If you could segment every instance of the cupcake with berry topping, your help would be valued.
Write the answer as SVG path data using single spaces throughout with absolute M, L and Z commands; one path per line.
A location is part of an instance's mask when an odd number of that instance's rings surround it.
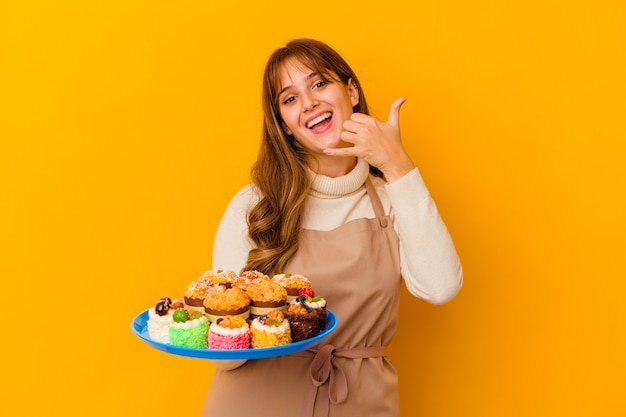
M 269 313 L 256 318 L 252 321 L 250 326 L 251 330 L 251 346 L 254 348 L 273 347 L 288 344 L 292 342 L 289 321 L 286 320 L 282 311 L 273 311 Z
M 298 295 L 299 290 L 303 288 L 310 288 L 311 286 L 310 280 L 306 277 L 300 274 L 287 274 L 283 273 L 272 276 L 272 280 L 280 285 L 286 289 L 287 293 L 287 298 L 286 302 L 289 303 L 293 301 Z
M 250 348 L 250 342 L 251 334 L 249 326 L 245 319 L 235 316 L 225 316 L 210 324 L 208 338 L 208 345 L 209 349 L 224 349 L 229 350 L 242 349 L 246 349 Z
M 305 296 L 304 301 L 304 305 L 312 310 L 317 311 L 319 318 L 319 326 L 318 330 L 323 332 L 326 328 L 327 318 L 327 305 L 326 301 L 322 296 L 316 295 L 312 288 L 304 288 L 299 291 L 299 297 Z
M 156 302 L 155 307 L 148 310 L 148 318 L 147 323 L 148 335 L 152 340 L 163 343 L 169 343 L 169 326 L 173 321 L 173 314 L 175 309 L 182 307 L 182 302 L 178 301 L 174 304 L 169 297 L 164 297 Z
M 270 279 L 262 278 L 256 278 L 250 282 L 250 284 L 246 286 L 245 291 L 251 301 L 250 306 L 250 313 L 253 318 L 267 314 L 272 311 L 280 310 L 286 305 L 287 292 L 283 287 Z
M 307 295 L 300 295 L 283 309 L 284 317 L 289 321 L 291 330 L 291 335 L 293 342 L 297 342 L 311 338 L 317 335 L 319 331 L 319 315 L 317 311 L 307 306 L 306 301 Z
M 208 344 L 208 338 L 209 322 L 207 318 L 200 312 L 183 308 L 179 308 L 173 312 L 173 323 L 170 324 L 169 331 L 170 344 L 177 346 L 181 346 L 195 348 L 207 348 Z
M 227 288 L 223 286 L 217 286 L 208 291 L 203 303 L 204 313 L 211 322 L 216 322 L 219 318 L 227 316 L 236 316 L 246 320 L 250 314 L 250 299 L 246 292 L 236 287 Z

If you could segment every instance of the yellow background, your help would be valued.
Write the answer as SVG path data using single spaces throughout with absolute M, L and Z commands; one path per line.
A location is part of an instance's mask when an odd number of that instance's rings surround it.
M 180 296 L 187 283 L 211 266 L 212 239 L 220 217 L 232 194 L 246 183 L 257 150 L 261 119 L 260 74 L 268 54 L 292 37 L 315 37 L 336 47 L 358 72 L 375 114 L 385 120 L 393 98 L 407 96 L 401 119 L 404 142 L 425 179 L 454 238 L 465 269 L 465 286 L 454 302 L 438 307 L 403 296 L 401 329 L 389 353 L 400 373 L 403 416 L 625 416 L 626 358 L 624 254 L 625 219 L 626 4 L 621 0 L 586 0 L 345 2 L 87 1 L 6 1 L 0 5 L 0 237 L 3 310 L 0 392 L 0 414 L 25 416 L 198 415 L 213 369 L 209 362 L 156 352 L 130 332 L 130 319 L 165 295 Z M 279 400 L 268 379 L 268 401 Z

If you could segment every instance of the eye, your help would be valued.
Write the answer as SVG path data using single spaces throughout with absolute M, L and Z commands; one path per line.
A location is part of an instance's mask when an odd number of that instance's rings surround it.
M 324 87 L 327 83 L 327 82 L 323 80 L 316 82 L 313 86 L 313 88 L 320 88 Z
M 288 104 L 294 101 L 295 99 L 295 97 L 294 96 L 290 96 L 288 97 L 280 103 L 282 103 L 284 105 Z

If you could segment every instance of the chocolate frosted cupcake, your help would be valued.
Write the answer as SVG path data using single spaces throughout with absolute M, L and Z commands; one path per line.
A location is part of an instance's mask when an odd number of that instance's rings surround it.
M 317 335 L 319 331 L 319 315 L 317 311 L 308 307 L 304 301 L 307 296 L 303 295 L 298 297 L 288 305 L 284 307 L 283 311 L 285 319 L 289 321 L 291 329 L 291 335 L 293 342 L 309 339 Z
M 228 316 L 234 316 L 246 319 L 250 316 L 250 299 L 244 291 L 236 287 L 231 288 L 227 288 L 223 286 L 217 286 L 208 292 L 203 303 L 204 312 L 210 322 L 214 322 L 223 317 Z
M 267 314 L 272 311 L 282 310 L 286 303 L 287 294 L 285 288 L 267 278 L 258 278 L 251 281 L 249 285 L 246 286 L 245 291 L 251 301 L 250 306 L 250 313 L 253 318 Z
M 294 300 L 299 295 L 299 291 L 303 288 L 310 288 L 311 286 L 310 280 L 304 276 L 299 274 L 281 274 L 273 275 L 272 280 L 280 285 L 286 289 L 287 293 L 287 298 L 286 302 L 289 303 Z
M 325 299 L 319 296 L 307 296 L 304 303 L 307 307 L 317 312 L 319 317 L 319 331 L 323 331 L 326 329 L 327 317 L 327 304 Z

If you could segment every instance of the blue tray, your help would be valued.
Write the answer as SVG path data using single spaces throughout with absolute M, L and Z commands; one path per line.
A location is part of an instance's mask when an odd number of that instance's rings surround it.
M 209 359 L 224 360 L 259 359 L 285 355 L 308 349 L 320 343 L 332 332 L 336 329 L 338 323 L 336 315 L 328 309 L 326 330 L 320 332 L 312 338 L 301 341 L 274 347 L 233 350 L 209 349 L 182 347 L 159 342 L 150 339 L 147 328 L 148 314 L 148 309 L 135 317 L 131 323 L 131 328 L 134 333 L 152 347 L 156 349 L 164 352 L 181 356 Z

